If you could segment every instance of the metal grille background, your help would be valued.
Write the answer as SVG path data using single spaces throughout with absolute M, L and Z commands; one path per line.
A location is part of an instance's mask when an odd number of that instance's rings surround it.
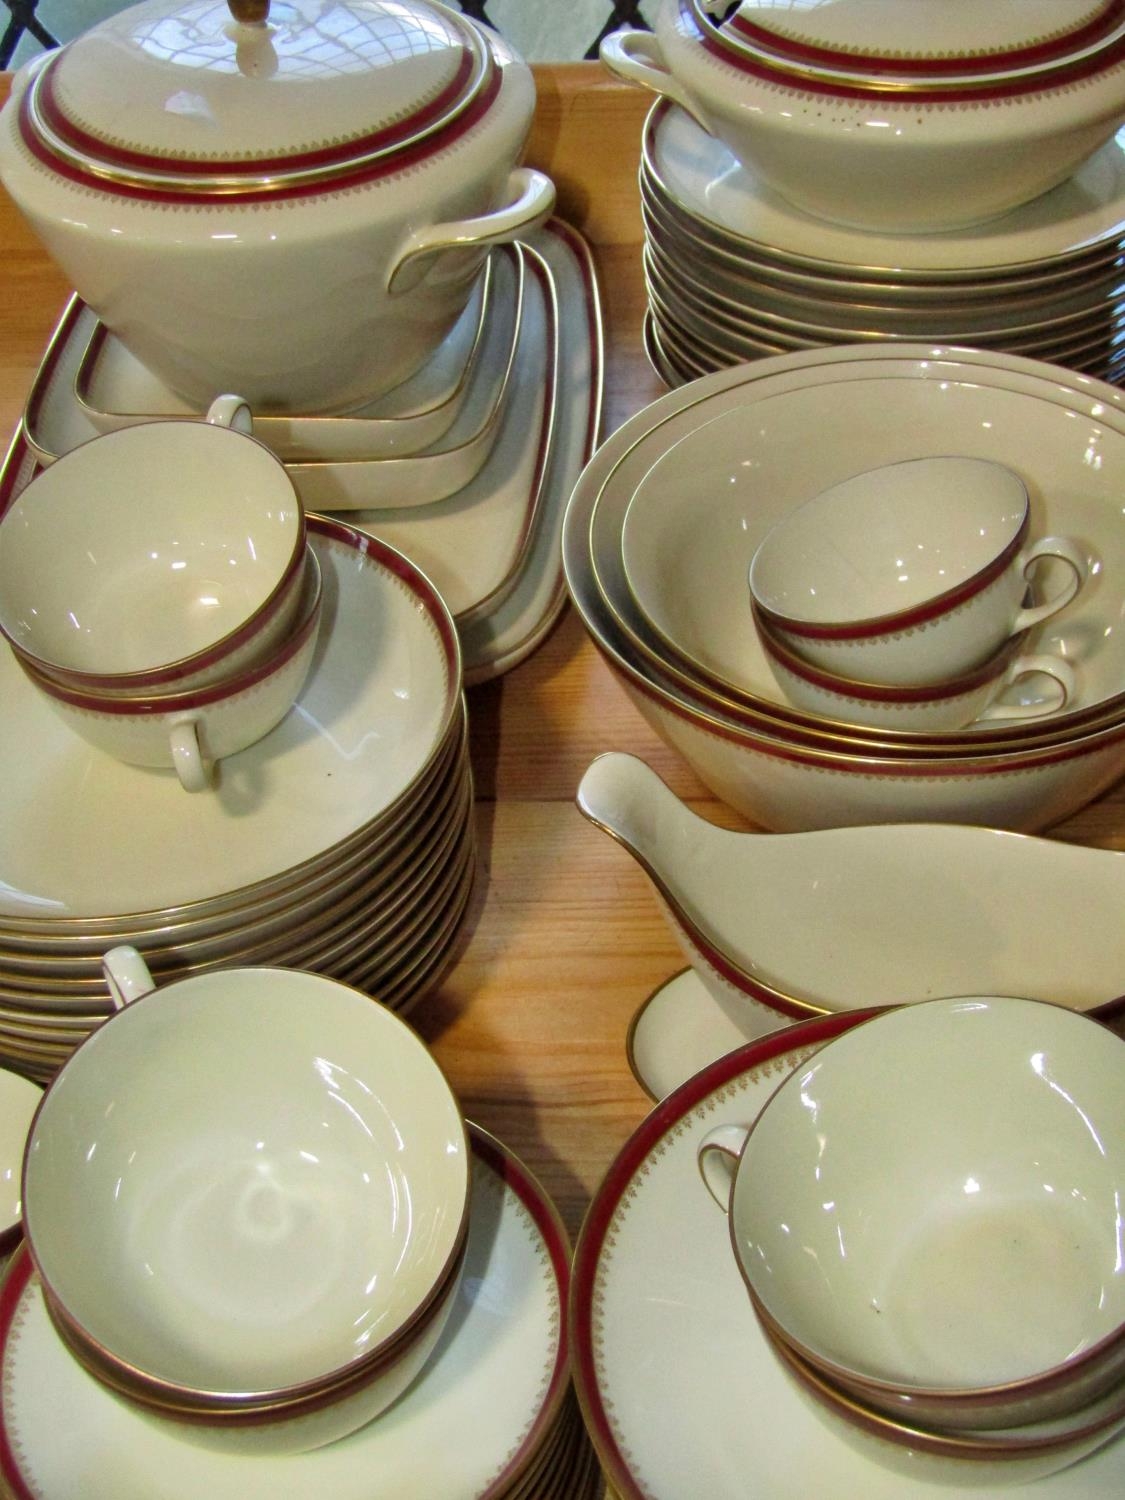
M 445 0 L 450 5 L 496 29 L 529 61 L 570 61 L 596 57 L 603 35 L 625 26 L 649 28 L 660 0 Z M 3 0 L 9 17 L 0 42 L 0 68 L 15 67 L 39 51 L 62 43 L 125 5 L 120 0 Z

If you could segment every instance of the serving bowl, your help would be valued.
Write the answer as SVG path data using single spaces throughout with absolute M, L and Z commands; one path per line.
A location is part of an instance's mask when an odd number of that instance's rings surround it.
M 326 13 L 316 0 L 292 0 L 274 22 L 235 2 L 233 16 L 211 0 L 146 0 L 27 65 L 18 76 L 0 121 L 0 178 L 77 291 L 123 344 L 187 401 L 207 403 L 217 390 L 238 389 L 258 411 L 316 414 L 357 408 L 411 376 L 448 334 L 471 296 L 490 244 L 526 233 L 550 214 L 555 192 L 547 177 L 516 165 L 535 107 L 531 72 L 496 35 L 432 0 L 362 0 Z
M 1070 1416 L 1117 1386 L 1116 1417 L 1125 1417 L 1125 1279 L 1119 1251 L 1121 1178 L 1125 1168 L 1125 1041 L 1091 1019 L 1040 1001 L 984 996 L 892 1008 L 829 1043 L 784 1080 L 750 1127 L 718 1125 L 700 1144 L 700 1166 L 709 1189 L 728 1208 L 733 1252 L 757 1316 L 808 1365 L 868 1406 L 924 1427 L 989 1431 Z
M 154 989 L 136 950 L 116 948 L 106 958 L 107 977 L 121 1007 L 77 1048 L 46 1092 L 29 1134 L 23 1182 L 27 1238 L 55 1324 L 74 1353 L 101 1382 L 150 1416 L 182 1423 L 184 1437 L 206 1444 L 283 1452 L 328 1442 L 375 1416 L 417 1375 L 450 1309 L 467 1233 L 468 1155 L 460 1109 L 436 1063 L 406 1024 L 365 995 L 319 975 L 277 968 L 216 969 Z
M 1067 177 L 1113 134 L 1125 113 L 1125 43 L 1119 18 L 1105 5 L 1100 33 L 1078 40 L 1073 6 L 1061 26 L 1036 6 L 1005 12 L 1005 24 L 980 23 L 970 7 L 918 23 L 892 3 L 865 8 L 836 4 L 823 22 L 824 7 L 803 8 L 779 22 L 776 7 L 742 6 L 737 22 L 717 25 L 702 0 L 664 0 L 655 20 L 655 35 L 633 31 L 612 33 L 602 44 L 602 58 L 611 70 L 676 102 L 782 196 L 809 214 L 846 225 L 921 234 L 984 222 L 1044 193 Z M 837 46 L 832 62 L 812 38 L 819 28 L 836 31 Z M 1029 53 L 1049 35 L 1052 48 L 1040 47 L 1038 66 L 1027 66 Z M 883 56 L 865 72 L 863 56 L 879 50 Z M 760 35 L 751 41 L 745 28 L 752 13 Z M 991 44 L 977 49 L 975 39 L 992 30 Z M 776 45 L 760 45 L 763 31 Z

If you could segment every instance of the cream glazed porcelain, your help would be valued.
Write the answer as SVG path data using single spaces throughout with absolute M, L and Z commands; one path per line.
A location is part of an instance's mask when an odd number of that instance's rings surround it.
M 136 949 L 118 947 L 105 956 L 106 974 L 120 1008 L 74 1052 L 47 1090 L 29 1135 L 23 1185 L 27 1241 L 60 1334 L 95 1377 L 158 1418 L 184 1415 L 183 1438 L 242 1451 L 300 1451 L 352 1431 L 399 1396 L 431 1352 L 452 1305 L 467 1229 L 469 1170 L 464 1123 L 447 1081 L 412 1029 L 369 997 L 321 975 L 273 968 L 220 969 L 156 988 Z M 255 1066 L 266 1033 L 270 1038 L 269 1067 Z M 79 1232 L 89 1254 L 72 1255 Z
M 696 1149 L 718 1117 L 750 1124 L 778 1084 L 822 1044 L 857 1022 L 850 1015 L 811 1022 L 747 1046 L 703 1070 L 650 1112 L 612 1163 L 588 1213 L 576 1251 L 571 1302 L 575 1377 L 588 1426 L 615 1494 L 625 1500 L 793 1500 L 793 1496 L 843 1496 L 877 1500 L 918 1500 L 935 1493 L 928 1481 L 954 1485 L 961 1500 L 981 1500 L 1003 1484 L 1014 1500 L 1107 1500 L 1125 1484 L 1125 1448 L 1119 1440 L 1059 1473 L 1056 1455 L 920 1461 L 914 1452 L 824 1423 L 782 1370 L 753 1313 L 732 1257 L 728 1228 L 699 1179 Z
M 918 1426 L 992 1432 L 1069 1416 L 1082 1426 L 1081 1410 L 1116 1384 L 1104 1422 L 1125 1420 L 1125 1274 L 1118 1249 L 1125 1112 L 1125 1042 L 1106 1028 L 1060 1007 L 1022 999 L 986 996 L 936 1000 L 888 1010 L 830 1042 L 783 1083 L 751 1125 L 718 1123 L 699 1145 L 704 1183 L 729 1216 L 732 1250 L 753 1305 L 776 1339 L 860 1401 Z
M 973 826 L 886 824 L 770 836 L 722 830 L 693 814 L 643 761 L 614 751 L 596 759 L 582 777 L 577 796 L 579 811 L 623 846 L 649 876 L 672 931 L 701 980 L 736 1024 L 752 1027 L 837 1010 L 899 1005 L 946 995 L 989 993 L 1026 995 L 1110 1019 L 1125 1013 L 1125 943 L 1115 916 L 1125 892 L 1125 855 Z
M 897 733 L 940 734 L 1033 720 L 1045 720 L 1062 711 L 1077 692 L 1075 669 L 1061 657 L 1050 653 L 1028 653 L 1021 650 L 1022 638 L 1015 638 L 979 666 L 937 682 L 886 685 L 847 678 L 807 662 L 788 646 L 755 610 L 754 618 L 763 649 L 782 691 L 800 710 L 844 727 L 860 726 Z
M 322 578 L 315 551 L 306 549 L 300 587 L 296 589 L 296 618 L 288 635 L 248 668 L 198 687 L 117 697 L 96 689 L 86 690 L 61 683 L 21 661 L 29 682 L 42 693 L 65 724 L 88 743 L 131 766 L 173 769 L 186 792 L 201 792 L 211 787 L 215 763 L 250 747 L 269 733 L 292 708 L 309 673 L 317 643 L 322 607 Z
M 748 571 L 749 590 L 759 613 L 784 645 L 809 662 L 839 676 L 886 684 L 937 684 L 983 664 L 1009 638 L 1042 622 L 1067 604 L 1086 580 L 1086 558 L 1068 539 L 1030 537 L 1030 507 L 1025 483 L 1010 468 L 992 461 L 950 454 L 901 461 L 854 474 L 820 492 L 776 522 L 756 549 Z M 1032 608 L 1022 607 L 1034 563 L 1043 556 L 1062 557 L 1070 570 L 1054 596 Z
M 284 467 L 271 452 L 227 421 L 250 416 L 238 397 L 223 397 L 211 404 L 206 421 L 154 424 L 83 443 L 4 508 L 0 573 L 0 627 L 22 662 L 79 691 L 121 694 L 197 688 L 246 670 L 284 640 L 300 607 L 306 531 L 302 504 Z
M 557 1486 L 544 1484 L 541 1464 L 552 1453 L 567 1412 L 568 1367 L 565 1322 L 570 1250 L 564 1227 L 547 1196 L 518 1159 L 486 1133 L 469 1125 L 472 1179 L 466 1259 L 454 1313 L 426 1371 L 398 1403 L 350 1440 L 291 1457 L 226 1457 L 191 1447 L 119 1405 L 70 1358 L 47 1315 L 40 1285 L 23 1253 L 0 1297 L 0 1358 L 4 1373 L 0 1410 L 4 1436 L 0 1464 L 4 1479 L 19 1499 L 83 1488 L 85 1494 L 112 1494 L 119 1500 L 150 1500 L 156 1492 L 171 1500 L 267 1500 L 289 1492 L 310 1500 L 370 1500 L 375 1472 L 384 1500 L 414 1500 L 424 1494 L 452 1500 L 522 1500 L 533 1495 L 569 1500 L 577 1493 L 564 1468 Z
M 18 78 L 0 124 L 0 173 L 5 185 L 78 292 L 126 346 L 187 400 L 207 402 L 216 390 L 237 389 L 261 411 L 339 412 L 362 405 L 411 375 L 430 356 L 460 317 L 490 245 L 530 230 L 552 211 L 554 186 L 541 174 L 516 166 L 535 104 L 531 73 L 499 38 L 431 0 L 359 0 L 332 21 L 313 0 L 285 0 L 266 21 L 234 18 L 212 0 L 145 0 L 32 64 Z M 228 154 L 215 153 L 216 130 Z
M 736 29 L 714 24 L 701 0 L 663 0 L 652 37 L 643 32 L 614 33 L 602 45 L 602 58 L 613 71 L 673 99 L 784 197 L 808 214 L 847 225 L 920 234 L 977 224 L 1031 200 L 1061 182 L 1114 133 L 1125 112 L 1125 45 L 1119 18 L 1108 4 L 1099 45 L 1067 57 L 1061 47 L 1054 67 L 1021 75 L 999 58 L 996 73 L 985 72 L 973 43 L 978 6 L 958 5 L 965 74 L 950 73 L 951 58 L 939 44 L 933 47 L 935 77 L 914 78 L 927 37 L 918 40 L 915 19 L 897 25 L 895 2 L 863 8 L 838 0 L 830 9 L 847 41 L 840 51 L 854 70 L 866 46 L 887 48 L 890 67 L 902 62 L 901 76 L 889 79 L 822 72 L 813 46 L 795 44 L 800 61 L 783 61 L 742 44 Z M 1034 53 L 1058 29 L 1049 9 L 1039 5 L 1020 9 L 1010 42 Z M 742 6 L 742 16 L 753 10 L 768 30 L 777 8 Z M 1066 6 L 1065 30 L 1089 7 L 1076 0 Z M 781 20 L 778 30 L 800 33 L 806 7 L 798 7 L 790 28 Z

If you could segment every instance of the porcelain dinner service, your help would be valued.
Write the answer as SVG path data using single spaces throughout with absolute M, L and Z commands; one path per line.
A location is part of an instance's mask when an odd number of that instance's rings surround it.
M 914 234 L 985 221 L 1041 195 L 1069 175 L 1118 128 L 1125 96 L 1123 27 L 1116 5 L 1071 0 L 1027 4 L 983 19 L 971 3 L 904 11 L 891 0 L 829 0 L 828 4 L 781 7 L 768 0 L 744 0 L 729 17 L 711 15 L 728 8 L 711 0 L 664 0 L 656 14 L 653 36 L 633 31 L 612 33 L 602 44 L 602 59 L 613 71 L 670 99 L 775 191 L 809 215 L 846 224 Z
M 672 385 L 736 362 L 819 345 L 858 343 L 896 344 L 921 339 L 1020 353 L 1114 380 L 1120 368 L 1122 280 L 1119 263 L 1125 196 L 1120 140 L 1114 137 L 1079 166 L 1074 175 L 1041 196 L 975 226 L 907 235 L 834 223 L 803 212 L 776 194 L 679 106 L 662 101 L 650 113 L 641 146 L 640 185 L 653 356 L 659 374 Z
M 512 248 L 492 253 L 475 325 L 458 330 L 460 349 L 444 346 L 414 380 L 416 395 L 399 397 L 407 411 L 385 416 L 393 392 L 360 416 L 254 415 L 254 434 L 277 453 L 308 510 L 328 511 L 398 547 L 426 572 L 458 620 L 467 683 L 507 672 L 533 650 L 557 619 L 566 599 L 557 552 L 562 513 L 571 486 L 593 451 L 600 429 L 604 353 L 598 281 L 588 245 L 571 227 L 556 219 Z M 65 311 L 27 400 L 21 431 L 29 452 L 44 466 L 93 438 L 108 425 L 91 414 L 90 396 L 132 422 L 192 410 L 106 332 L 77 297 Z M 447 359 L 464 374 L 457 420 L 435 436 L 432 396 L 455 391 L 440 364 Z M 483 435 L 475 444 L 455 444 L 457 426 L 480 429 L 470 407 L 491 413 Z M 91 341 L 99 345 L 96 386 L 81 376 Z M 19 469 L 22 456 L 12 453 L 5 470 Z
M 815 1065 L 818 1050 L 853 1030 L 858 1037 L 868 1012 L 807 1022 L 735 1051 L 694 1075 L 653 1109 L 614 1160 L 592 1204 L 576 1251 L 571 1305 L 576 1381 L 587 1420 L 615 1493 L 623 1497 L 755 1496 L 755 1500 L 801 1492 L 890 1496 L 926 1491 L 935 1480 L 974 1500 L 1002 1484 L 1013 1494 L 1065 1497 L 1069 1500 L 1113 1494 L 1121 1482 L 1122 1450 L 1105 1429 L 1069 1446 L 1069 1466 L 1060 1469 L 1058 1447 L 1033 1441 L 1017 1452 L 970 1440 L 953 1452 L 925 1451 L 902 1426 L 897 1441 L 843 1421 L 793 1380 L 755 1316 L 734 1259 L 728 1225 L 701 1181 L 696 1155 L 709 1133 L 724 1121 L 750 1126 L 786 1079 Z
M 489 27 L 435 0 L 143 0 L 22 69 L 0 114 L 0 180 L 73 289 L 42 358 L 0 476 L 0 1258 L 0 1489 L 27 1500 L 246 1500 L 289 1493 L 313 1500 L 786 1500 L 805 1493 L 887 1500 L 940 1483 L 971 1500 L 1001 1485 L 1049 1500 L 1102 1500 L 1125 1483 L 1125 1279 L 1121 1271 L 1125 853 L 1043 837 L 1125 773 L 1125 354 L 1125 0 L 1026 0 L 1017 14 L 952 0 L 920 25 L 891 0 L 660 0 L 649 32 L 616 32 L 601 44 L 608 70 L 657 94 L 638 141 L 636 258 L 647 356 L 669 390 L 602 440 L 605 337 L 592 248 L 555 213 L 555 184 L 522 159 L 536 103 L 533 70 Z M 619 1042 L 651 1107 L 596 1187 L 574 1255 L 556 1207 L 514 1152 L 477 1126 L 409 1018 L 464 952 L 490 853 L 480 844 L 467 691 L 526 660 L 571 602 L 611 683 L 740 828 L 707 821 L 637 754 L 588 756 L 572 809 L 635 861 L 688 967 L 647 996 Z
M 1118 393 L 1105 384 L 1012 356 L 916 346 L 894 358 L 876 349 L 818 350 L 716 373 L 652 404 L 605 442 L 573 491 L 564 533 L 564 560 L 571 594 L 592 638 L 645 717 L 718 795 L 755 823 L 779 831 L 867 821 L 968 821 L 1032 831 L 1055 821 L 1115 780 L 1121 769 L 1121 664 L 1116 659 L 1120 594 L 1113 584 L 1117 508 L 1110 483 L 1103 506 L 1096 500 L 1121 440 Z M 1091 581 L 1065 610 L 1030 633 L 1025 649 L 1064 657 L 1075 673 L 1076 693 L 1047 717 L 945 730 L 865 725 L 793 705 L 777 684 L 752 623 L 747 576 L 753 554 L 770 526 L 822 490 L 854 474 L 888 463 L 952 452 L 1002 463 L 1021 476 L 1031 498 L 1033 532 L 1080 537 Z M 635 587 L 623 553 L 625 520 L 650 532 L 649 556 L 659 554 L 659 587 Z
M 568 1353 L 565 1319 L 569 1277 L 569 1247 L 564 1228 L 542 1188 L 513 1154 L 486 1133 L 469 1124 L 472 1176 L 465 1260 L 453 1312 L 426 1370 L 393 1408 L 349 1438 L 300 1455 L 227 1457 L 184 1442 L 115 1401 L 66 1351 L 45 1309 L 42 1289 L 25 1250 L 14 1259 L 2 1298 L 4 1478 L 14 1494 L 73 1496 L 103 1489 L 123 1498 L 150 1496 L 156 1486 L 166 1495 L 266 1496 L 291 1487 L 306 1496 L 367 1497 L 375 1474 L 386 1496 L 439 1494 L 471 1500 L 596 1500 L 603 1483 L 567 1389 Z M 64 1401 L 69 1418 L 59 1431 L 58 1402 Z

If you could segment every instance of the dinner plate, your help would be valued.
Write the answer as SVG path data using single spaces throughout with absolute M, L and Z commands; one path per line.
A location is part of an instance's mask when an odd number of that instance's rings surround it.
M 269 938 L 292 940 L 307 932 L 338 928 L 353 910 L 362 908 L 373 922 L 392 910 L 421 868 L 440 853 L 466 817 L 465 804 L 473 787 L 463 731 L 457 738 L 458 750 L 432 787 L 419 788 L 417 816 L 405 820 L 390 839 L 374 835 L 325 872 L 318 870 L 308 880 L 275 891 L 268 886 L 259 904 L 238 903 L 213 914 L 208 907 L 195 919 L 186 915 L 164 921 L 155 915 L 109 932 L 93 924 L 39 923 L 36 927 L 20 928 L 11 918 L 0 921 L 0 990 L 10 985 L 46 987 L 62 999 L 71 980 L 100 973 L 101 956 L 108 947 L 123 942 L 143 946 L 150 969 L 164 973 L 211 960 Z
M 430 1364 L 407 1394 L 374 1422 L 346 1439 L 310 1453 L 282 1458 L 230 1457 L 196 1448 L 118 1403 L 71 1358 L 53 1329 L 25 1250 L 14 1259 L 0 1297 L 1 1427 L 0 1470 L 13 1495 L 23 1500 L 87 1500 L 96 1495 L 121 1500 L 200 1500 L 254 1500 L 289 1495 L 308 1500 L 417 1500 L 422 1495 L 454 1500 L 508 1500 L 535 1464 L 561 1417 L 567 1386 L 567 1350 L 563 1316 L 567 1296 L 569 1248 L 561 1221 L 542 1189 L 511 1152 L 472 1125 L 473 1178 L 466 1265 L 455 1308 Z
M 911 279 L 871 279 L 864 268 L 826 264 L 815 268 L 772 259 L 768 248 L 730 238 L 677 206 L 642 164 L 638 185 L 646 237 L 670 251 L 679 265 L 708 273 L 742 292 L 749 284 L 828 308 L 839 303 L 864 303 L 889 313 L 906 313 L 915 316 L 980 311 L 995 305 L 1026 304 L 1032 307 L 1085 292 L 1091 282 L 1120 274 L 1121 243 L 1115 239 L 1075 259 L 1017 268 L 1013 274 L 991 271 L 967 280 L 927 279 L 924 271 Z
M 1065 712 L 1016 730 L 1015 739 L 1051 735 L 1117 706 L 1125 683 L 1125 634 L 1120 630 L 1121 578 L 1125 573 L 1125 528 L 1118 497 L 1125 480 L 1125 422 L 1077 392 L 1068 398 L 1043 375 L 1024 375 L 1001 367 L 984 399 L 970 363 L 944 370 L 933 380 L 933 361 L 876 358 L 821 366 L 814 385 L 763 395 L 750 406 L 715 416 L 668 448 L 632 490 L 608 486 L 598 503 L 591 534 L 591 551 L 604 596 L 631 637 L 645 649 L 644 622 L 673 656 L 737 701 L 779 710 L 796 722 L 824 727 L 824 721 L 793 709 L 775 679 L 750 616 L 747 573 L 757 546 L 775 521 L 839 478 L 900 457 L 946 452 L 953 431 L 960 451 L 1000 462 L 1021 475 L 1029 489 L 1032 535 L 1070 535 L 1089 559 L 1090 580 L 1070 607 L 1034 631 L 1028 649 L 1062 656 L 1076 666 L 1078 684 Z M 987 721 L 957 735 L 1004 739 L 1002 727 Z M 789 462 L 795 444 L 807 453 L 799 464 Z M 869 416 L 874 409 L 882 413 L 875 432 Z
M 697 221 L 714 227 L 737 243 L 748 242 L 780 260 L 804 265 L 880 269 L 891 275 L 969 280 L 984 273 L 1068 260 L 1102 250 L 1125 234 L 1125 131 L 1106 143 L 1066 182 L 1022 206 L 982 224 L 955 231 L 897 236 L 853 229 L 806 215 L 770 190 L 721 143 L 678 107 L 658 102 L 647 119 L 642 147 L 649 175 L 661 185 L 665 195 Z
M 502 250 L 490 257 L 460 319 L 438 349 L 416 374 L 363 410 L 340 416 L 255 415 L 254 433 L 284 460 L 365 460 L 415 453 L 438 442 L 450 428 L 476 379 L 498 380 L 499 372 L 482 369 L 488 322 L 498 301 L 513 294 L 514 281 L 501 267 L 508 255 Z M 75 298 L 62 321 L 62 337 L 79 339 L 90 331 L 74 372 L 74 398 L 81 412 L 99 433 L 158 417 L 202 417 L 202 413 L 164 386 L 100 321 L 91 322 L 89 313 L 76 328 L 81 312 L 80 299 Z
M 803 1403 L 761 1333 L 732 1254 L 728 1224 L 701 1182 L 695 1154 L 702 1137 L 719 1122 L 750 1123 L 779 1082 L 807 1055 L 860 1018 L 854 1015 L 800 1024 L 739 1049 L 695 1075 L 654 1108 L 616 1157 L 590 1207 L 576 1249 L 570 1308 L 575 1380 L 587 1423 L 611 1483 L 622 1500 L 789 1500 L 796 1495 L 858 1497 L 868 1500 L 921 1500 L 924 1496 L 955 1493 L 963 1500 L 986 1500 L 996 1489 L 968 1483 L 943 1490 L 884 1468 L 835 1436 Z M 1072 1468 L 1030 1484 L 1015 1483 L 1003 1492 L 1017 1500 L 1107 1500 L 1125 1487 L 1125 1443 L 1118 1441 Z
M 220 764 L 214 789 L 194 797 L 184 793 L 173 773 L 123 765 L 70 733 L 7 653 L 0 653 L 0 689 L 7 707 L 0 721 L 0 766 L 8 784 L 0 815 L 0 917 L 98 917 L 178 906 L 265 882 L 307 861 L 344 852 L 340 847 L 410 797 L 437 758 L 460 706 L 460 654 L 448 612 L 427 579 L 407 559 L 384 544 L 330 520 L 310 517 L 309 529 L 325 578 L 324 617 L 309 678 L 291 711 L 267 737 Z

